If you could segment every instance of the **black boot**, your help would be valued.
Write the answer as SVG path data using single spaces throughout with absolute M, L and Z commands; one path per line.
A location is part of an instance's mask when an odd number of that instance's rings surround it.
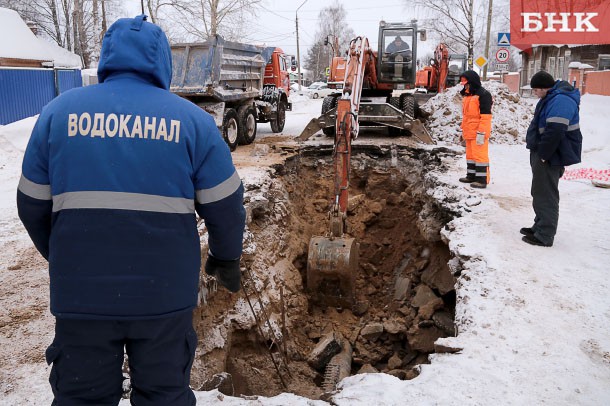
M 459 182 L 466 183 L 470 183 L 475 182 L 475 178 L 473 177 L 466 176 L 466 177 L 459 178 Z
M 470 186 L 474 188 L 479 188 L 481 189 L 486 188 L 487 184 L 487 176 L 475 176 L 474 181 L 475 182 L 472 182 Z
M 524 235 L 528 235 L 530 236 L 534 235 L 535 231 L 532 229 L 534 228 L 524 227 L 520 229 L 520 233 Z

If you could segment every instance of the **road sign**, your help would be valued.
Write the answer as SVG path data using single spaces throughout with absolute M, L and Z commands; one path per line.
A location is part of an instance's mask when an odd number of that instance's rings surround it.
M 505 64 L 497 63 L 496 66 L 496 70 L 503 71 L 508 71 L 509 64 Z
M 498 46 L 510 46 L 510 33 L 509 33 L 503 32 L 505 33 L 498 33 Z
M 504 48 L 500 48 L 496 53 L 496 58 L 497 62 L 504 63 L 508 61 L 510 57 L 510 52 L 508 49 Z
M 474 62 L 479 68 L 483 68 L 488 62 L 488 60 L 487 58 L 483 56 L 480 56 L 476 58 Z

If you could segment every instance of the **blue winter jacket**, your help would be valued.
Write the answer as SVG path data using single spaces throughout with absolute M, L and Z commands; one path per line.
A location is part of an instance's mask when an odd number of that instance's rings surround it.
M 580 92 L 567 82 L 558 80 L 545 97 L 539 100 L 536 106 L 534 117 L 527 131 L 526 138 L 526 144 L 527 148 L 537 153 L 539 157 L 554 166 L 567 166 L 581 162 L 582 138 L 579 122 L 579 114 Z
M 25 153 L 17 197 L 19 215 L 38 250 L 49 260 L 51 311 L 58 318 L 109 319 L 142 319 L 168 316 L 196 307 L 201 257 L 195 211 L 204 219 L 209 235 L 209 247 L 216 258 L 235 261 L 241 255 L 245 213 L 243 205 L 243 186 L 233 164 L 229 150 L 210 116 L 195 105 L 168 92 L 172 68 L 169 43 L 161 29 L 139 18 L 118 20 L 105 34 L 98 71 L 100 84 L 66 92 L 47 105 L 38 118 Z

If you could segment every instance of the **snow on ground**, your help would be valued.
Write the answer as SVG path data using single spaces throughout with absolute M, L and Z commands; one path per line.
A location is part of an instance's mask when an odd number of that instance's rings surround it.
M 546 403 L 560 405 L 610 405 L 610 302 L 608 274 L 610 259 L 609 228 L 610 190 L 593 187 L 588 180 L 560 181 L 561 200 L 559 230 L 552 248 L 530 246 L 521 241 L 519 227 L 531 225 L 533 220 L 529 190 L 531 178 L 528 153 L 524 146 L 503 143 L 490 145 L 492 182 L 486 190 L 473 190 L 456 180 L 466 172 L 464 158 L 448 158 L 449 172 L 438 174 L 440 180 L 459 190 L 472 201 L 481 200 L 480 204 L 470 207 L 471 212 L 452 221 L 443 232 L 451 250 L 464 261 L 456 288 L 458 298 L 456 317 L 459 336 L 441 339 L 443 344 L 463 349 L 459 354 L 432 354 L 431 364 L 422 366 L 420 376 L 409 382 L 384 374 L 364 374 L 346 378 L 333 402 L 339 405 L 485 405 L 490 404 L 525 405 Z M 13 276 L 18 270 L 8 270 L 9 258 L 20 255 L 22 250 L 31 248 L 24 230 L 18 225 L 14 200 L 23 146 L 33 124 L 33 118 L 0 129 L 0 213 L 2 256 L 0 263 L 0 281 Z M 610 169 L 610 116 L 608 112 L 609 97 L 585 95 L 581 107 L 581 127 L 584 135 L 583 162 L 574 168 Z M 46 382 L 49 370 L 41 357 L 37 362 L 21 365 L 13 362 L 0 368 L 12 379 L 10 386 L 2 383 L 0 405 L 37 405 L 50 403 L 51 393 Z M 250 400 L 228 397 L 213 391 L 196 393 L 199 404 L 246 405 L 320 405 L 325 403 L 285 394 L 269 399 Z M 288 113 L 284 135 L 297 135 L 307 122 L 320 111 L 321 100 L 294 100 L 294 111 Z M 0 336 L 0 345 L 17 355 L 28 350 L 28 341 L 21 341 L 8 334 L 8 338 Z M 30 328 L 30 334 L 48 341 L 49 315 L 44 323 Z M 519 120 L 511 111 L 494 110 L 494 121 Z M 5 320 L 18 303 L 4 301 L 0 321 Z M 266 125 L 260 125 L 259 138 L 273 135 Z M 37 294 L 47 295 L 49 291 L 39 288 Z M 443 195 L 447 190 L 436 190 L 435 194 Z M 24 289 L 32 289 L 24 279 Z

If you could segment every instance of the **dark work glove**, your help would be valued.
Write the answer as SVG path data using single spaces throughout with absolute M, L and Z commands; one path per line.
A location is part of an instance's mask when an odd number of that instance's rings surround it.
M 239 259 L 233 260 L 221 260 L 216 258 L 209 253 L 205 266 L 205 270 L 207 274 L 216 277 L 220 284 L 232 292 L 235 293 L 240 290 L 241 272 L 240 270 Z

